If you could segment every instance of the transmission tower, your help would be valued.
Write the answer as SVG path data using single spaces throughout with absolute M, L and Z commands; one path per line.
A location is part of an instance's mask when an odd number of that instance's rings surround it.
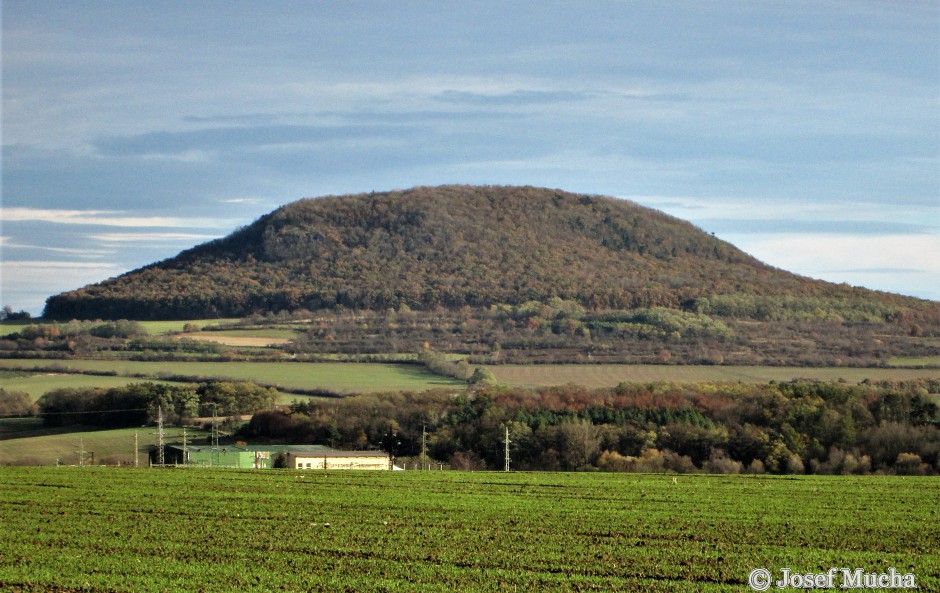
M 212 465 L 218 465 L 219 447 L 218 422 L 217 413 L 217 404 L 213 403 L 212 433 L 212 451 L 210 460 Z
M 80 467 L 84 466 L 85 452 L 83 445 L 83 439 L 80 437 L 79 448 L 77 452 L 79 460 L 79 465 Z
M 507 425 L 505 428 L 505 441 L 504 439 L 505 447 L 504 452 L 505 460 L 505 464 L 504 471 L 509 473 L 510 469 L 510 445 L 509 430 Z
M 430 466 L 427 462 L 427 438 L 426 425 L 423 425 L 422 430 L 422 439 L 421 462 L 421 469 L 425 469 L 426 464 L 429 470 Z
M 165 465 L 165 446 L 164 441 L 165 437 L 162 405 L 160 405 L 158 413 L 158 429 L 157 433 L 158 457 L 158 465 L 162 467 Z

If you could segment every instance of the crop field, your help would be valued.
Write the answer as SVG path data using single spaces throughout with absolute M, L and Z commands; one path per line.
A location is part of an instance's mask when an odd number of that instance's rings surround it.
M 366 363 L 184 362 L 154 362 L 111 360 L 79 360 L 1 359 L 0 369 L 60 368 L 78 371 L 113 372 L 120 376 L 135 377 L 139 380 L 158 379 L 173 375 L 177 376 L 251 381 L 274 386 L 286 391 L 324 389 L 344 393 L 395 390 L 409 390 L 420 391 L 442 387 L 465 387 L 466 383 L 432 374 L 423 367 L 417 365 Z
M 0 477 L 0 589 L 14 591 L 408 591 L 743 591 L 750 571 L 761 566 L 776 575 L 783 566 L 802 573 L 847 567 L 872 572 L 914 573 L 921 591 L 940 589 L 940 523 L 937 519 L 940 485 L 935 478 L 730 476 L 607 474 L 416 472 L 294 472 L 283 470 L 133 469 L 86 468 L 4 468 Z
M 172 332 L 182 332 L 185 324 L 193 324 L 200 328 L 215 326 L 227 323 L 234 323 L 239 319 L 215 319 L 164 321 L 142 321 L 138 322 L 152 335 L 163 335 Z
M 889 360 L 888 365 L 895 367 L 926 367 L 924 366 L 940 367 L 940 356 L 925 356 L 923 357 L 896 357 Z
M 518 386 L 536 387 L 560 385 L 572 383 L 588 387 L 610 387 L 622 382 L 637 382 L 642 383 L 663 381 L 681 383 L 714 382 L 726 382 L 765 383 L 771 381 L 788 381 L 796 378 L 835 381 L 842 379 L 852 383 L 859 383 L 867 378 L 873 380 L 931 378 L 940 378 L 940 369 L 866 368 L 830 367 L 825 368 L 805 367 L 735 366 L 627 365 L 587 365 L 500 365 L 488 366 L 500 383 Z
M 224 345 L 246 347 L 265 347 L 282 345 L 288 343 L 293 336 L 282 336 L 283 330 L 272 330 L 267 335 L 260 331 L 254 332 L 218 331 L 184 334 L 180 335 L 180 339 L 186 339 L 207 342 L 212 342 Z
M 56 373 L 41 373 L 35 374 L 21 373 L 11 374 L 0 372 L 0 387 L 9 391 L 18 391 L 27 393 L 35 399 L 52 390 L 62 388 L 87 388 L 100 387 L 104 388 L 119 387 L 132 383 L 142 382 L 142 379 L 129 377 L 103 376 Z

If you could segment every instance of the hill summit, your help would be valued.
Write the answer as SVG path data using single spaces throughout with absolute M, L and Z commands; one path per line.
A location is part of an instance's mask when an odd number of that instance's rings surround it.
M 108 280 L 48 298 L 45 316 L 54 319 L 85 318 L 176 319 L 240 316 L 267 311 L 346 308 L 380 310 L 405 307 L 419 309 L 475 307 L 563 298 L 594 310 L 658 307 L 691 309 L 722 295 L 776 296 L 891 301 L 904 298 L 808 279 L 771 267 L 682 220 L 622 199 L 530 187 L 472 186 L 441 186 L 377 193 L 303 199 L 284 206 L 221 239 L 186 250 L 179 255 Z

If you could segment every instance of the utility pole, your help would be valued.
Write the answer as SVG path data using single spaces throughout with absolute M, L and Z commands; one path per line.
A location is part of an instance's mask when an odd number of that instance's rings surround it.
M 213 402 L 212 436 L 212 451 L 210 459 L 210 465 L 217 465 L 218 457 L 219 440 L 218 433 L 217 404 Z
M 184 425 L 183 429 L 182 440 L 182 444 L 183 456 L 182 461 L 184 465 L 188 463 L 188 448 L 186 427 Z
M 79 448 L 78 452 L 79 460 L 79 466 L 82 467 L 84 466 L 85 451 L 83 445 L 83 438 L 80 438 Z
M 422 432 L 422 440 L 421 463 L 421 470 L 425 469 L 425 465 L 427 464 L 430 470 L 430 466 L 427 462 L 427 438 L 426 425 L 423 425 Z
M 139 467 L 139 454 L 138 435 L 138 431 L 134 431 L 134 464 L 135 468 Z
M 510 453 L 509 449 L 510 443 L 508 425 L 505 428 L 505 465 L 504 472 L 510 472 Z
M 165 458 L 164 439 L 165 435 L 164 431 L 163 414 L 162 405 L 160 405 L 158 413 L 158 430 L 157 434 L 158 442 L 158 465 L 162 467 L 165 465 Z

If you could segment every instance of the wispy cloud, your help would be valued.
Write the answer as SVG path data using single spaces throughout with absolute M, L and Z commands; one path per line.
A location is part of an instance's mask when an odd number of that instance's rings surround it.
M 106 243 L 136 243 L 145 242 L 149 243 L 170 242 L 192 242 L 203 241 L 218 238 L 218 235 L 208 234 L 184 233 L 157 233 L 142 232 L 138 233 L 97 233 L 89 234 L 87 238 Z
M 348 140 L 390 136 L 397 137 L 407 128 L 403 125 L 368 124 L 364 125 L 267 125 L 218 127 L 184 131 L 166 131 L 124 136 L 102 137 L 95 142 L 96 149 L 104 156 L 139 156 L 194 155 L 204 159 L 212 152 L 228 153 L 239 150 L 277 146 L 308 146 Z
M 714 219 L 696 219 L 696 224 L 709 231 L 721 234 L 729 233 L 776 234 L 817 234 L 821 233 L 855 235 L 887 235 L 910 234 L 928 234 L 932 232 L 931 228 L 925 225 L 890 221 L 874 221 L 843 219 L 822 220 L 790 219 L 785 218 L 769 219 Z
M 266 201 L 260 198 L 241 197 L 239 198 L 221 198 L 216 200 L 217 203 L 228 204 L 242 204 L 253 205 L 262 204 L 266 202 Z
M 521 89 L 506 93 L 484 93 L 455 90 L 447 90 L 436 95 L 435 99 L 448 103 L 500 106 L 521 106 L 539 104 L 550 104 L 583 100 L 590 97 L 589 93 L 569 91 L 529 90 Z
M 127 216 L 125 211 L 103 210 L 70 210 L 40 209 L 24 207 L 13 207 L 9 208 L 0 208 L 0 222 L 41 222 L 70 225 L 88 225 L 122 227 L 135 227 L 146 228 L 157 227 L 180 228 L 227 228 L 232 226 L 232 220 L 222 219 L 152 216 Z
M 72 261 L 32 260 L 30 261 L 25 260 L 21 261 L 3 261 L 5 271 L 19 271 L 43 269 L 58 269 L 67 270 L 71 269 L 92 270 L 118 270 L 120 265 L 110 262 L 80 262 Z
M 4 249 L 8 249 L 36 251 L 66 254 L 82 258 L 93 258 L 113 255 L 117 253 L 114 249 L 93 249 L 85 247 L 80 248 L 72 247 L 58 247 L 17 242 L 11 241 L 9 237 L 0 237 L 0 246 Z

